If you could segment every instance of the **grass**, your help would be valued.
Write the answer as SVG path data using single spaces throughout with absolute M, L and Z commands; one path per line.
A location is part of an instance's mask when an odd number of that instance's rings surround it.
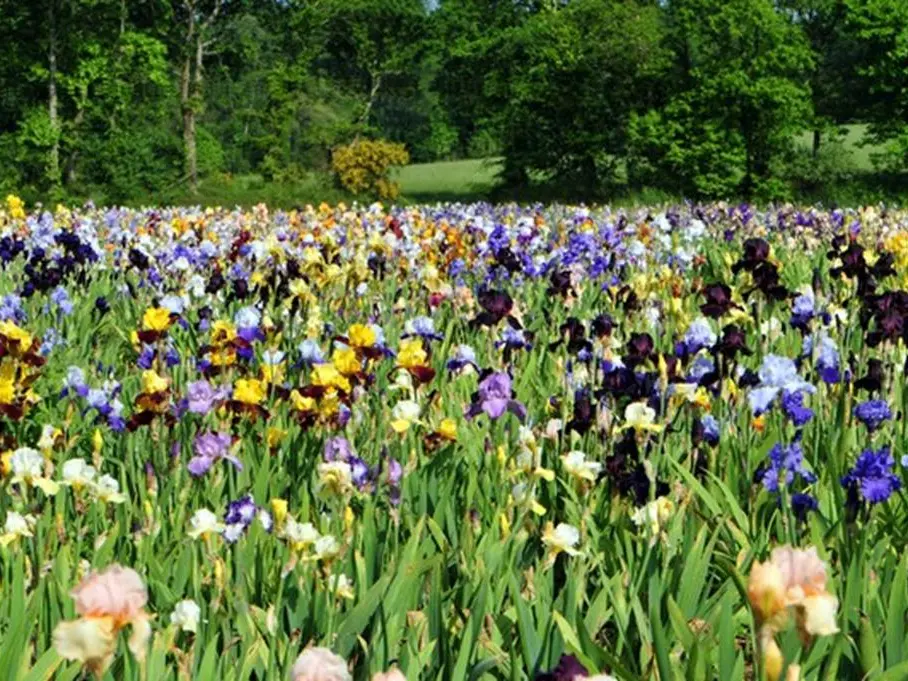
M 850 162 L 856 170 L 865 172 L 874 170 L 872 156 L 883 151 L 884 147 L 878 144 L 870 143 L 865 140 L 869 126 L 865 124 L 850 124 L 841 127 L 842 136 L 839 141 L 846 156 L 842 161 L 846 163 Z M 806 131 L 797 137 L 797 143 L 800 147 L 808 149 L 812 147 L 813 135 L 812 131 Z M 829 142 L 828 138 L 823 140 L 824 144 Z
M 247 208 L 263 202 L 272 208 L 288 209 L 309 204 L 317 205 L 323 202 L 336 203 L 350 199 L 347 194 L 333 185 L 331 178 L 326 175 L 313 172 L 296 181 L 284 183 L 272 182 L 257 174 L 232 176 L 224 175 L 208 178 L 202 181 L 197 194 L 192 194 L 184 187 L 139 202 L 143 204 L 155 203 L 168 205 L 240 206 Z
M 497 185 L 496 176 L 500 169 L 500 159 L 472 159 L 411 165 L 401 169 L 397 176 L 401 186 L 402 195 L 416 202 L 447 201 L 462 201 L 485 196 Z

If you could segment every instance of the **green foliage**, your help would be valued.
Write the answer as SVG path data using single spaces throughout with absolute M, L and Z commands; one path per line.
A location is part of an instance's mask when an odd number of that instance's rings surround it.
M 785 17 L 777 12 L 771 0 L 675 0 L 667 6 L 676 66 L 668 101 L 654 113 L 633 125 L 634 149 L 629 158 L 629 167 L 651 177 L 674 178 L 674 188 L 684 194 L 698 196 L 757 195 L 767 197 L 777 196 L 784 190 L 771 170 L 776 159 L 790 150 L 795 135 L 810 123 L 811 109 L 806 77 L 812 62 L 811 51 L 801 32 Z
M 668 54 L 661 47 L 662 32 L 658 8 L 651 5 L 600 0 L 577 0 L 558 12 L 540 12 L 512 32 L 498 56 L 497 84 L 507 102 L 500 115 L 506 178 L 529 178 L 532 173 L 573 185 L 580 195 L 597 196 L 604 182 L 615 180 L 619 160 L 626 150 L 628 122 L 633 112 L 645 107 L 662 71 L 669 67 Z
M 814 168 L 792 148 L 792 138 L 815 132 L 824 145 L 828 128 L 858 122 L 870 123 L 870 139 L 878 148 L 875 174 L 858 180 L 889 194 L 892 179 L 908 169 L 908 77 L 904 68 L 908 52 L 908 7 L 903 0 L 449 0 L 321 0 L 317 2 L 193 0 L 196 34 L 187 38 L 188 5 L 181 0 L 134 3 L 117 0 L 36 0 L 11 4 L 0 17 L 0 31 L 16 48 L 0 59 L 0 185 L 36 198 L 88 197 L 125 202 L 169 191 L 186 176 L 180 78 L 187 61 L 193 74 L 199 44 L 202 68 L 187 100 L 196 117 L 201 178 L 222 173 L 260 175 L 277 184 L 295 184 L 314 172 L 330 173 L 331 150 L 361 135 L 405 144 L 414 161 L 503 157 L 502 176 L 514 196 L 595 199 L 649 190 L 693 197 L 785 198 L 811 186 L 824 194 L 852 180 L 827 168 Z M 55 124 L 50 99 L 52 80 L 56 90 Z

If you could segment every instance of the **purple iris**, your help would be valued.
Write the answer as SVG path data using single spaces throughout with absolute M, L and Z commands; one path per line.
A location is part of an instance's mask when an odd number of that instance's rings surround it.
M 869 449 L 862 452 L 852 469 L 840 480 L 843 486 L 858 491 L 863 499 L 872 504 L 884 502 L 901 487 L 901 479 L 893 473 L 894 459 L 888 447 L 884 447 L 876 451 Z
M 371 471 L 368 465 L 360 458 L 354 455 L 348 461 L 351 468 L 351 474 L 353 483 L 359 490 L 363 490 L 367 486 L 371 479 Z
M 444 336 L 436 332 L 433 319 L 426 316 L 419 316 L 408 321 L 405 325 L 405 332 L 400 338 L 407 338 L 415 336 L 428 340 L 443 340 Z
M 708 320 L 704 318 L 700 318 L 691 323 L 680 343 L 678 348 L 683 355 L 694 355 L 702 349 L 708 349 L 715 345 L 717 337 Z
M 783 392 L 782 399 L 782 406 L 786 415 L 796 427 L 801 427 L 810 421 L 814 415 L 814 411 L 804 405 L 804 394 L 801 390 L 793 392 Z
M 63 390 L 65 395 L 71 391 L 81 397 L 87 397 L 89 392 L 89 388 L 86 382 L 85 372 L 80 367 L 74 366 L 70 366 L 67 370 L 66 378 L 64 379 Z
M 348 440 L 342 436 L 336 436 L 326 440 L 324 448 L 324 461 L 329 462 L 339 461 L 348 462 L 354 456 L 352 448 Z
M 472 403 L 465 413 L 466 418 L 472 418 L 484 412 L 493 420 L 500 418 L 506 411 L 510 411 L 522 421 L 526 416 L 527 412 L 525 406 L 518 401 L 513 399 L 513 394 L 510 376 L 504 372 L 496 372 L 489 375 L 480 382 Z
M 792 304 L 792 316 L 790 322 L 793 327 L 798 329 L 805 330 L 811 319 L 816 315 L 815 304 L 815 298 L 812 291 L 808 294 L 802 294 L 795 298 Z
M 403 475 L 403 470 L 401 465 L 397 460 L 393 458 L 389 460 L 388 467 L 388 482 L 392 485 L 398 485 L 402 479 Z
M 225 520 L 227 524 L 240 524 L 247 526 L 254 520 L 257 510 L 256 504 L 249 494 L 235 501 L 229 502 Z
M 365 461 L 357 456 L 348 440 L 342 436 L 337 436 L 326 440 L 324 450 L 324 460 L 328 462 L 340 461 L 348 464 L 351 468 L 352 481 L 361 492 L 369 485 L 373 478 L 373 472 Z
M 817 499 L 811 495 L 806 493 L 796 493 L 791 495 L 791 506 L 794 513 L 795 517 L 802 521 L 805 520 L 808 512 L 817 510 L 819 506 Z
M 779 493 L 781 487 L 785 487 L 794 482 L 796 475 L 808 484 L 816 481 L 816 476 L 805 468 L 803 450 L 799 442 L 795 442 L 787 446 L 778 443 L 769 452 L 770 461 L 762 476 L 762 481 L 764 488 L 771 492 Z
M 211 411 L 217 402 L 224 398 L 224 394 L 220 391 L 213 388 L 209 382 L 205 380 L 200 380 L 189 384 L 187 391 L 188 409 L 191 413 L 203 415 Z
M 869 400 L 858 405 L 854 409 L 854 415 L 858 419 L 872 432 L 876 430 L 886 421 L 892 419 L 892 413 L 888 404 L 882 400 Z
M 828 384 L 832 384 L 840 382 L 841 378 L 839 353 L 835 342 L 827 336 L 823 336 L 820 341 L 816 366 L 822 380 Z
M 137 365 L 143 369 L 150 369 L 153 365 L 156 352 L 154 347 L 149 345 L 143 345 L 143 348 L 137 360 Z
M 532 348 L 532 344 L 527 338 L 523 330 L 506 327 L 502 332 L 499 340 L 495 342 L 495 347 L 500 348 L 504 347 L 511 350 L 524 349 L 528 350 Z
M 240 539 L 245 531 L 255 518 L 258 510 L 253 499 L 249 494 L 234 501 L 229 502 L 225 516 L 225 521 L 226 527 L 221 534 L 228 543 L 234 543 Z
M 795 362 L 788 357 L 773 355 L 766 355 L 759 370 L 760 385 L 748 394 L 748 400 L 754 415 L 759 416 L 770 408 L 780 392 L 792 394 L 801 392 L 814 393 L 816 388 L 802 379 L 798 374 Z
M 187 464 L 188 471 L 195 477 L 199 477 L 205 474 L 217 460 L 222 459 L 230 462 L 239 470 L 243 469 L 242 463 L 229 452 L 232 441 L 229 434 L 208 431 L 196 437 L 194 444 L 194 455 Z
M 720 439 L 720 430 L 718 421 L 710 414 L 706 414 L 701 418 L 700 422 L 702 429 L 703 440 L 713 446 L 718 444 Z
M 448 361 L 446 366 L 449 371 L 458 371 L 469 365 L 478 370 L 475 352 L 469 345 L 461 344 L 457 348 L 452 358 Z

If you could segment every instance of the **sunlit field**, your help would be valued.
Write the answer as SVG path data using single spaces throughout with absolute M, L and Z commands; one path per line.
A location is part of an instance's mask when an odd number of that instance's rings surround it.
M 11 681 L 96 679 L 158 681 L 530 680 L 901 679 L 908 677 L 905 380 L 908 357 L 908 213 L 879 207 L 830 211 L 717 203 L 633 208 L 474 204 L 301 206 L 297 209 L 33 208 L 10 195 L 0 210 L 0 668 Z M 402 171 L 404 188 L 430 180 Z

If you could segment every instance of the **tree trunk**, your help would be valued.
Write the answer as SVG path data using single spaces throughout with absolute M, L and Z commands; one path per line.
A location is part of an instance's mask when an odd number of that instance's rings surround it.
M 382 74 L 381 73 L 371 76 L 372 85 L 371 85 L 369 97 L 365 108 L 360 120 L 360 125 L 364 126 L 368 125 L 368 122 L 382 83 Z
M 190 11 L 187 27 L 186 42 L 187 47 L 181 73 L 180 85 L 181 107 L 183 122 L 184 164 L 185 175 L 189 182 L 190 191 L 195 194 L 198 188 L 197 151 L 196 146 L 196 121 L 193 94 L 194 90 L 192 69 L 193 65 L 193 59 L 189 49 L 195 38 L 195 20 L 194 11 Z
M 815 159 L 818 155 L 821 144 L 821 131 L 818 129 L 814 129 L 813 134 L 812 152 Z
M 76 169 L 79 152 L 78 148 L 74 148 L 67 159 L 65 176 L 67 185 L 72 185 L 76 179 Z M 86 103 L 81 103 L 77 112 L 73 120 L 73 128 L 76 133 L 76 137 L 78 140 L 78 132 L 84 120 L 85 109 L 87 105 Z M 87 100 L 87 94 L 84 99 Z
M 53 136 L 52 145 L 49 153 L 47 174 L 52 186 L 59 187 L 60 181 L 60 141 L 58 111 L 57 78 L 57 44 L 55 4 L 57 0 L 51 0 L 48 6 L 48 15 L 49 37 L 48 60 L 49 77 L 48 86 L 48 110 L 49 120 Z

